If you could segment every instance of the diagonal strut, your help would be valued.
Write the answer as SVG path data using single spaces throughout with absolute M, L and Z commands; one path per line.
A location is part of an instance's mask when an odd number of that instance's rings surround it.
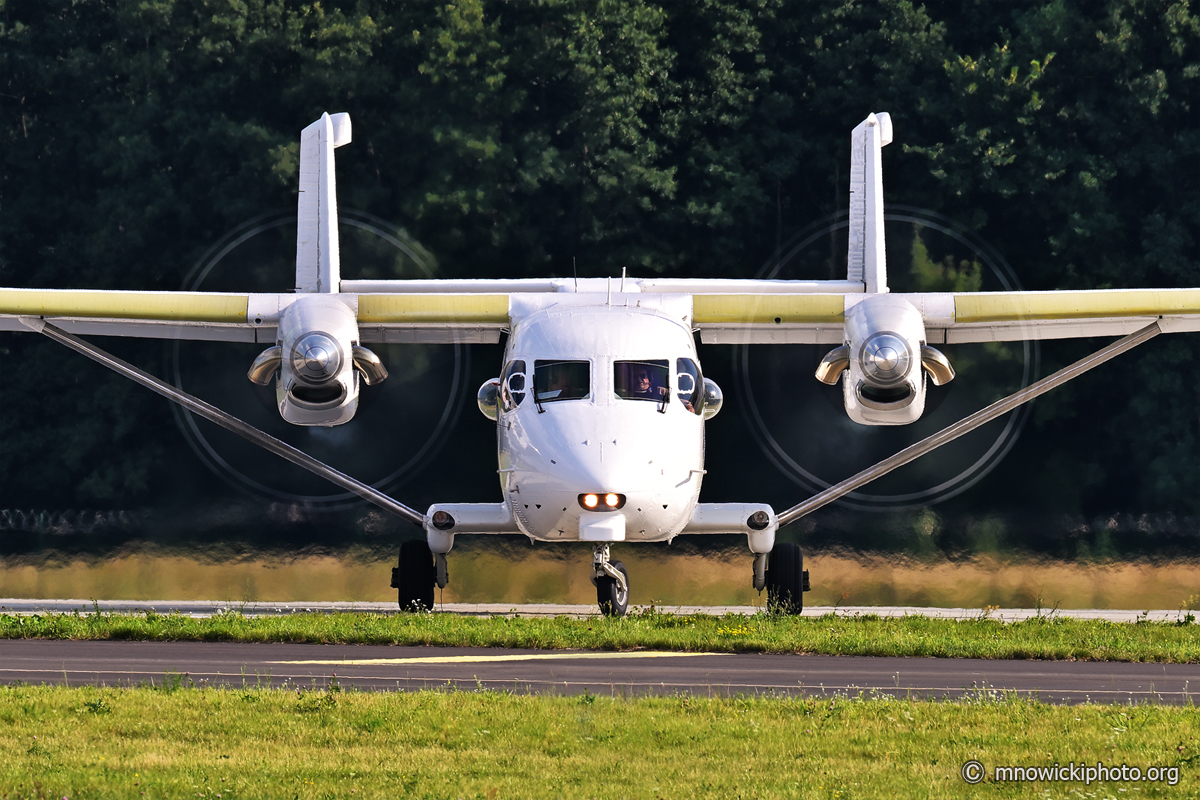
M 988 406 L 861 472 L 820 492 L 807 500 L 779 514 L 777 523 L 781 527 L 811 513 L 874 480 L 965 434 L 1074 378 L 1147 341 L 1162 332 L 1156 320 L 1149 325 L 1050 375 Z
M 86 356 L 216 424 L 313 473 L 328 480 L 389 512 L 420 525 L 424 523 L 424 515 L 400 503 L 382 492 L 335 469 L 241 420 L 171 385 L 40 318 L 22 317 L 21 322 L 30 328 Z

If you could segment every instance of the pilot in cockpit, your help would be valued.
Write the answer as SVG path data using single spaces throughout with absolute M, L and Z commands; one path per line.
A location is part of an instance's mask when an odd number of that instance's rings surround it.
M 640 368 L 635 372 L 634 380 L 630 397 L 638 399 L 644 399 L 657 401 L 667 394 L 667 388 L 663 386 L 656 386 L 652 381 L 649 372 L 644 368 Z

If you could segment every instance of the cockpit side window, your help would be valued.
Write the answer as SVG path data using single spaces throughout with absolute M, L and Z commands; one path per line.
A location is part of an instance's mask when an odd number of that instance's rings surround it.
M 590 361 L 536 360 L 533 390 L 536 392 L 536 399 L 539 404 L 549 402 L 565 400 L 584 399 L 590 396 Z
M 689 358 L 677 358 L 676 366 L 678 385 L 677 398 L 689 412 L 699 415 L 703 414 L 704 381 L 698 364 Z
M 505 411 L 512 411 L 519 405 L 525 397 L 526 381 L 526 365 L 524 360 L 515 360 L 508 363 L 504 371 L 500 388 L 502 405 Z
M 614 388 L 616 396 L 623 399 L 646 400 L 663 403 L 670 390 L 668 371 L 668 359 L 658 360 L 614 361 Z

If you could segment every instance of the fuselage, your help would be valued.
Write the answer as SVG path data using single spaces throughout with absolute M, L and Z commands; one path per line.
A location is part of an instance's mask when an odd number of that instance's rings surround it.
M 645 294 L 601 297 L 590 305 L 581 295 L 571 304 L 552 304 L 514 317 L 501 377 L 498 441 L 499 476 L 504 498 L 520 530 L 532 538 L 544 541 L 574 540 L 657 541 L 671 538 L 688 523 L 697 502 L 703 475 L 704 437 L 702 407 L 704 389 L 688 310 Z M 611 507 L 603 499 L 609 494 L 619 497 L 619 507 Z M 603 536 L 619 529 L 620 536 Z

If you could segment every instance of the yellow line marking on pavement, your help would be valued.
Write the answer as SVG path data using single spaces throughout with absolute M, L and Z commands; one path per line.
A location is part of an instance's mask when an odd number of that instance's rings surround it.
M 395 665 L 476 663 L 545 660 L 619 659 L 634 658 L 691 657 L 699 656 L 730 655 L 726 653 L 674 652 L 650 651 L 634 651 L 630 652 L 544 653 L 417 657 L 412 658 L 276 661 L 271 663 L 298 665 Z

